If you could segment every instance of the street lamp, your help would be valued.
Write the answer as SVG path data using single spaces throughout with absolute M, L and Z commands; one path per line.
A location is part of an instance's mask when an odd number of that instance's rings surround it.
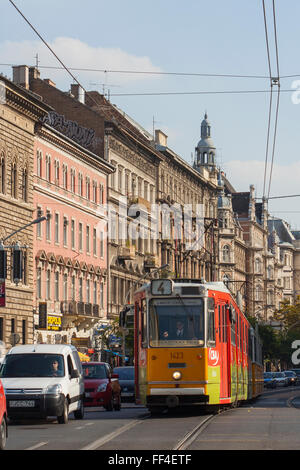
M 37 224 L 47 219 L 46 215 L 41 217 L 39 217 L 27 224 L 16 230 L 9 235 L 3 239 L 2 240 L 2 244 L 8 239 L 10 238 L 17 233 L 34 224 Z
M 0 241 L 0 280 L 3 284 L 7 275 L 7 249 L 12 248 L 12 277 L 13 281 L 17 284 L 22 279 L 23 267 L 23 255 L 22 248 L 27 248 L 26 246 L 22 246 L 17 242 L 11 246 L 4 244 L 7 240 L 16 234 L 28 227 L 34 224 L 37 224 L 47 219 L 48 218 L 44 216 L 40 216 L 32 221 L 16 230 L 1 240 Z

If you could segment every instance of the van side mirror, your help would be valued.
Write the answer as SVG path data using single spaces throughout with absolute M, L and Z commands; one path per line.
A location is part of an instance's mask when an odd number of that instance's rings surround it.
M 71 373 L 71 379 L 77 378 L 79 377 L 79 373 L 77 369 L 73 369 Z

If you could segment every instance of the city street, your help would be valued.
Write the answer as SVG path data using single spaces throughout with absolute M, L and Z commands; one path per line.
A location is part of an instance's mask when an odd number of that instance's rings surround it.
M 86 409 L 84 421 L 78 421 L 71 419 L 67 425 L 58 425 L 55 420 L 39 421 L 29 421 L 10 424 L 7 450 L 101 450 L 110 451 L 151 450 L 173 451 L 178 450 L 272 450 L 298 450 L 300 445 L 300 391 L 300 387 L 289 387 L 266 392 L 254 402 L 213 416 L 196 410 L 186 410 L 174 411 L 152 417 L 144 407 L 124 403 L 121 412 L 90 409 Z M 190 435 L 187 447 L 182 444 L 182 439 Z

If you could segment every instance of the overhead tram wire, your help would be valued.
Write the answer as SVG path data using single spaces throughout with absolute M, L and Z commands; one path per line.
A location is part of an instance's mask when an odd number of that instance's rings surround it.
M 263 193 L 263 197 L 265 197 L 266 176 L 267 172 L 267 165 L 269 148 L 270 128 L 271 124 L 272 106 L 273 87 L 272 78 L 271 66 L 270 55 L 269 43 L 266 17 L 265 4 L 264 0 L 262 0 L 263 11 L 264 21 L 265 34 L 267 53 L 269 73 L 270 85 L 270 94 L 269 111 L 268 120 L 267 139 L 266 146 L 265 163 L 264 172 Z
M 272 5 L 273 3 L 273 13 L 274 33 L 275 43 L 276 53 L 277 75 L 278 82 L 277 83 L 278 88 L 277 97 L 276 113 L 275 118 L 274 136 L 273 141 L 272 159 L 271 166 L 269 182 L 268 195 L 268 199 L 270 195 L 270 191 L 273 169 L 274 157 L 276 140 L 277 132 L 277 128 L 279 111 L 280 89 L 280 79 L 279 66 L 278 49 L 277 32 L 276 23 L 275 4 L 275 0 L 273 0 Z
M 270 190 L 273 172 L 276 139 L 277 133 L 277 129 L 279 109 L 280 87 L 279 60 L 278 55 L 278 51 L 277 30 L 276 25 L 275 4 L 274 0 L 272 1 L 273 15 L 274 36 L 275 44 L 276 55 L 277 75 L 276 77 L 273 76 L 271 68 L 270 50 L 267 23 L 265 6 L 265 2 L 266 1 L 262 0 L 265 33 L 267 52 L 268 64 L 270 83 L 270 95 L 269 112 L 268 119 L 267 142 L 266 147 L 265 166 L 264 173 L 263 194 L 263 198 L 268 200 L 270 194 Z M 266 188 L 267 172 L 268 158 L 269 148 L 270 132 L 271 122 L 272 108 L 273 86 L 277 86 L 277 101 L 275 115 L 275 119 L 272 150 L 271 163 L 269 178 L 267 197 L 266 196 Z
M 92 101 L 99 107 L 99 103 L 98 103 L 94 100 L 93 96 L 89 94 L 74 75 L 73 75 L 68 67 L 64 64 L 53 50 L 36 29 L 25 16 L 12 0 L 8 0 L 11 4 L 17 11 L 22 17 L 25 21 L 40 39 L 43 43 L 50 51 L 61 65 L 78 85 L 82 88 L 85 93 L 89 95 Z

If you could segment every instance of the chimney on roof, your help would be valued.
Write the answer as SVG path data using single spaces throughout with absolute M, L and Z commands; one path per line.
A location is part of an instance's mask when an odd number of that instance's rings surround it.
M 156 130 L 155 131 L 155 143 L 162 146 L 167 147 L 167 140 L 168 136 L 160 130 L 158 129 Z
M 51 80 L 52 79 L 44 79 L 44 82 L 48 84 L 49 85 L 54 86 L 52 87 L 56 88 L 56 83 Z
M 29 70 L 29 80 L 35 79 L 39 79 L 40 77 L 40 72 L 37 67 L 30 67 Z
M 85 92 L 83 88 L 78 84 L 71 84 L 71 94 L 81 103 L 85 104 Z
M 29 88 L 29 67 L 25 65 L 21 65 L 19 66 L 13 66 L 13 82 L 17 85 L 21 86 L 28 90 Z

